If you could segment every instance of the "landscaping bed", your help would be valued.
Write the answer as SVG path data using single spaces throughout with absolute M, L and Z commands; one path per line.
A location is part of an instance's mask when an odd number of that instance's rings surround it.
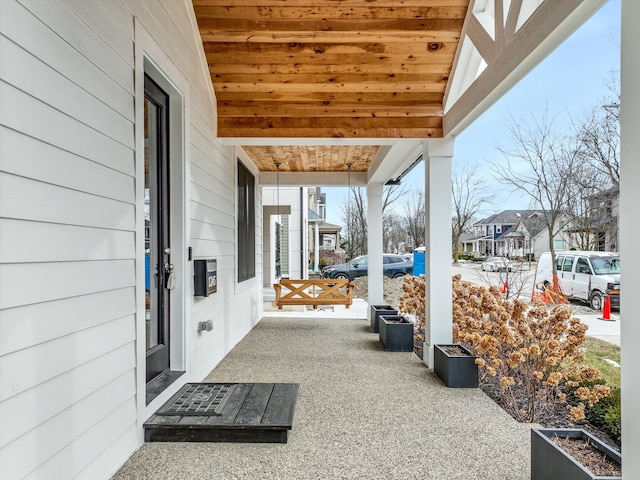
M 517 420 L 539 424 L 547 428 L 582 428 L 616 449 L 620 450 L 619 379 L 619 347 L 584 335 L 586 328 L 570 317 L 573 311 L 553 312 L 552 306 L 535 312 L 529 321 L 545 321 L 551 324 L 562 322 L 565 330 L 557 337 L 561 344 L 569 337 L 575 344 L 569 353 L 558 350 L 558 355 L 568 355 L 555 363 L 554 372 L 562 372 L 565 361 L 570 363 L 577 377 L 571 378 L 564 375 L 558 380 L 546 373 L 544 379 L 539 379 L 538 391 L 534 394 L 536 406 L 527 413 L 529 418 L 523 419 L 522 411 L 513 406 L 530 404 L 529 392 L 519 388 L 519 384 L 527 385 L 535 371 L 545 369 L 538 366 L 528 371 L 529 379 L 509 373 L 488 374 L 487 368 L 481 369 L 479 387 L 491 398 Z M 404 297 L 403 292 L 403 279 L 385 279 L 385 302 L 416 318 L 416 333 L 414 339 L 414 351 L 422 360 L 424 336 L 424 303 L 413 298 L 424 298 L 424 281 L 416 281 L 417 277 L 407 276 Z M 520 323 L 516 330 L 526 328 L 526 313 L 531 306 L 523 301 L 516 307 L 501 297 L 500 292 L 468 284 L 462 290 L 468 298 L 463 301 L 464 308 L 484 310 L 483 314 L 489 322 L 489 329 L 507 314 Z M 527 346 L 536 349 L 537 341 L 529 341 L 528 334 L 523 334 Z M 454 341 L 462 343 L 473 351 L 473 346 L 462 341 L 454 334 Z M 544 389 L 543 382 L 554 381 L 552 388 Z M 482 301 L 470 297 L 475 295 L 485 297 Z M 454 325 L 456 320 L 456 303 L 454 299 Z M 491 334 L 498 338 L 499 334 L 494 330 Z M 461 280 L 454 277 L 454 286 Z M 586 352 L 585 358 L 581 360 L 581 352 Z M 582 377 L 578 374 L 582 371 L 587 373 Z M 505 386 L 509 392 L 505 396 Z M 596 370 L 598 377 L 593 377 Z M 518 344 L 511 339 L 512 344 Z M 581 368 L 587 366 L 596 368 Z

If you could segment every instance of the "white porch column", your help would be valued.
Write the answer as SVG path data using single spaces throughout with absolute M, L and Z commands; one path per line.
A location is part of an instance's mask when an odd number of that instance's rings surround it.
M 621 263 L 621 305 L 620 310 L 622 421 L 622 476 L 626 479 L 636 478 L 640 469 L 640 413 L 638 409 L 640 402 L 640 370 L 636 367 L 640 362 L 640 351 L 637 347 L 640 337 L 640 323 L 637 318 L 635 297 L 640 290 L 640 258 L 637 254 L 637 243 L 640 236 L 640 225 L 636 208 L 640 203 L 640 190 L 637 185 L 640 174 L 640 164 L 637 157 L 640 150 L 640 93 L 637 88 L 640 83 L 640 66 L 637 62 L 637 48 L 640 43 L 640 31 L 637 27 L 637 20 L 640 16 L 640 3 L 635 0 L 622 0 L 621 81 L 621 104 L 620 215 L 619 219 Z
M 424 141 L 425 180 L 425 193 L 426 287 L 425 291 L 426 303 L 424 362 L 428 367 L 433 368 L 433 345 L 452 342 L 452 283 L 451 200 L 451 159 L 453 155 L 454 139 L 432 139 Z
M 318 274 L 319 266 L 319 223 L 315 221 L 314 228 L 315 226 L 314 233 L 314 272 Z
M 368 254 L 368 299 L 369 305 L 384 304 L 383 287 L 383 238 L 382 205 L 383 185 L 380 183 L 376 184 L 368 184 L 367 189 L 368 221 L 368 226 L 367 230 L 368 236 L 367 242 Z M 368 316 L 370 313 L 370 309 L 368 309 Z

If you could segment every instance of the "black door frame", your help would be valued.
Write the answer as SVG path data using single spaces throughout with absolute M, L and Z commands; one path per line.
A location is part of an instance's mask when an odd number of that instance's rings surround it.
M 146 382 L 148 383 L 169 369 L 170 337 L 170 290 L 167 285 L 171 273 L 170 246 L 170 212 L 169 115 L 169 95 L 145 73 L 144 89 L 145 93 L 145 142 L 150 142 L 144 149 L 154 158 L 145 158 L 148 166 L 147 180 L 149 188 L 150 212 L 150 226 L 146 230 L 145 248 L 149 250 L 149 311 L 146 330 L 147 341 L 146 356 Z

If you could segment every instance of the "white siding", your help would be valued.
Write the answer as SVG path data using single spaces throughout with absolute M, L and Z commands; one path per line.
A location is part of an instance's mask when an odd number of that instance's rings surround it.
M 141 425 L 155 406 L 144 407 L 144 346 L 137 338 L 144 318 L 141 283 L 142 244 L 139 163 L 136 90 L 143 73 L 136 43 L 144 29 L 144 42 L 153 42 L 153 48 L 145 50 L 151 62 L 168 72 L 176 71 L 186 79 L 184 140 L 185 178 L 186 246 L 192 246 L 194 258 L 216 258 L 218 270 L 218 293 L 207 298 L 193 298 L 193 278 L 185 278 L 184 361 L 187 372 L 178 383 L 201 380 L 255 324 L 261 316 L 262 220 L 259 178 L 256 173 L 256 279 L 236 284 L 235 151 L 218 144 L 214 99 L 190 0 L 0 0 L 0 425 L 0 478 L 109 478 L 141 443 Z M 197 321 L 213 319 L 214 332 L 197 334 Z

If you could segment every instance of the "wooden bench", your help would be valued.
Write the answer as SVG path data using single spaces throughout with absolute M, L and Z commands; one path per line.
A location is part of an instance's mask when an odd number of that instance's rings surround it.
M 275 304 L 280 310 L 285 305 L 311 305 L 315 310 L 320 305 L 345 305 L 348 309 L 352 303 L 352 292 L 355 285 L 346 279 L 313 279 L 301 280 L 281 279 L 280 282 L 273 285 L 275 290 L 276 296 Z

